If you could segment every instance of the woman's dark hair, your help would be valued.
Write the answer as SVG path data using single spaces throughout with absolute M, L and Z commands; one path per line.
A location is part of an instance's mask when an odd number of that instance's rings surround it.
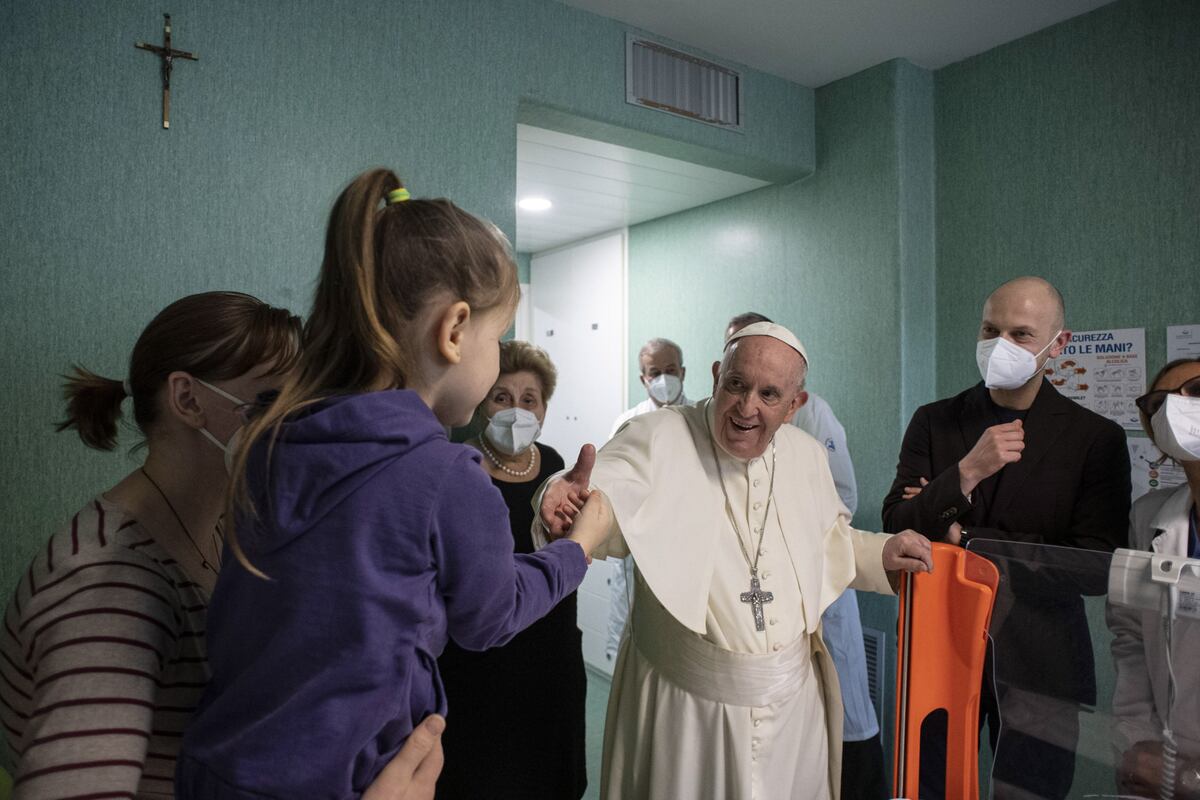
M 289 371 L 299 356 L 301 321 L 297 316 L 243 293 L 219 291 L 191 295 L 175 301 L 160 312 L 141 333 L 132 352 L 126 381 L 103 377 L 76 364 L 65 378 L 63 392 L 67 407 L 66 418 L 57 425 L 56 431 L 75 429 L 86 446 L 111 451 L 116 445 L 122 402 L 132 396 L 134 422 L 147 435 L 162 413 L 157 395 L 171 373 L 181 371 L 210 382 L 236 378 L 263 364 L 271 364 L 275 372 Z

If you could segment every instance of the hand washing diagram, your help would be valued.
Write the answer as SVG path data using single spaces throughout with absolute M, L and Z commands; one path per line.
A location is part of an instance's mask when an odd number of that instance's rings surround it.
M 1145 391 L 1144 342 L 1144 328 L 1132 328 L 1073 332 L 1071 341 L 1057 359 L 1047 362 L 1045 372 L 1047 379 L 1064 395 L 1128 429 L 1139 430 L 1140 424 L 1134 400 Z

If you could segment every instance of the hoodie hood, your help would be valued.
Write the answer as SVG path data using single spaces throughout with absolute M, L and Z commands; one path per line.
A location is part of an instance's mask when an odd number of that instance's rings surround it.
M 247 488 L 259 520 L 255 523 L 239 527 L 250 535 L 238 537 L 248 553 L 274 551 L 309 531 L 329 513 L 395 461 L 429 442 L 448 441 L 445 430 L 426 404 L 412 390 L 389 390 L 331 398 L 301 411 L 284 423 L 272 449 L 269 434 L 255 444 L 247 465 Z

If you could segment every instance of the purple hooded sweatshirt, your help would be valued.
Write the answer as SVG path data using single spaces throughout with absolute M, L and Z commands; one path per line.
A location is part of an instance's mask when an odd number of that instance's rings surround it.
M 334 398 L 286 422 L 272 454 L 268 486 L 264 443 L 255 446 L 246 479 L 258 519 L 238 519 L 238 539 L 249 558 L 270 580 L 254 577 L 228 551 L 209 609 L 206 644 L 213 677 L 185 735 L 176 773 L 176 792 L 180 798 L 358 798 L 426 714 L 448 711 L 435 661 L 450 636 L 465 649 L 481 650 L 505 643 L 577 588 L 586 572 L 586 559 L 578 544 L 562 539 L 533 555 L 514 555 L 508 509 L 471 448 L 449 442 L 437 418 L 414 392 L 398 390 Z

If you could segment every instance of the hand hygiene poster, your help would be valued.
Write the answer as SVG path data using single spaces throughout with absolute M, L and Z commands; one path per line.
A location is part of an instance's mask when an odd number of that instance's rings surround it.
M 1047 363 L 1045 369 L 1047 379 L 1065 396 L 1130 430 L 1141 430 L 1135 399 L 1145 392 L 1144 328 L 1074 331 L 1071 341 L 1058 358 Z

